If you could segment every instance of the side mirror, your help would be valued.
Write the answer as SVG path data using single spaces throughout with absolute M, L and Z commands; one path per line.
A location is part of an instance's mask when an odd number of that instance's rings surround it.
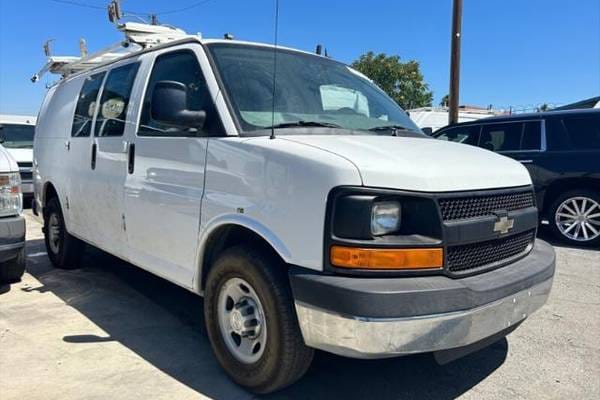
M 422 133 L 424 133 L 430 136 L 434 133 L 433 132 L 432 127 L 425 127 L 420 129 L 424 132 Z
M 187 102 L 188 98 L 186 86 L 180 82 L 172 81 L 159 81 L 154 88 L 151 97 L 151 115 L 152 119 L 164 124 L 179 128 L 191 128 L 202 129 L 206 119 L 206 111 L 193 111 L 187 109 Z

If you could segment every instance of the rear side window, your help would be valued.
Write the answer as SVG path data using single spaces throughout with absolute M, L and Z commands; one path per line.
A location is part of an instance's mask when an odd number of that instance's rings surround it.
M 98 94 L 105 72 L 104 72 L 86 77 L 78 98 L 72 126 L 71 136 L 76 137 L 89 137 L 91 132 L 93 117 L 95 113 Z
M 531 121 L 524 123 L 520 149 L 526 151 L 532 151 L 541 150 L 541 122 L 537 121 Z
M 523 123 L 502 123 L 500 124 L 489 124 L 483 125 L 479 145 L 481 147 L 493 151 L 511 151 L 520 150 L 521 136 L 523 127 Z
M 437 136 L 436 135 L 437 139 L 473 145 L 477 145 L 479 138 L 480 126 L 476 125 L 471 125 L 469 126 L 459 126 L 447 129 Z
M 595 149 L 600 149 L 600 114 L 590 116 L 584 116 L 562 119 L 569 136 L 572 148 L 580 150 Z
M 122 136 L 124 132 L 128 105 L 133 85 L 139 65 L 139 63 L 133 63 L 116 68 L 110 71 L 105 83 L 102 94 L 95 127 L 95 132 L 96 136 Z
M 168 53 L 160 56 L 156 59 L 145 94 L 138 136 L 169 136 L 173 137 L 194 136 L 198 133 L 189 129 L 183 129 L 163 124 L 153 119 L 151 113 L 151 103 L 152 93 L 156 84 L 161 81 L 174 81 L 184 84 L 187 89 L 188 102 L 187 109 L 196 111 L 207 110 L 207 119 L 203 130 L 209 132 L 215 130 L 216 119 L 212 110 L 212 101 L 201 69 L 195 54 L 190 51 L 180 51 L 172 53 Z

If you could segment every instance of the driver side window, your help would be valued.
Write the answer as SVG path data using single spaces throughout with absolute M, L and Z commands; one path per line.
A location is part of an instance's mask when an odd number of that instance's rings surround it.
M 472 125 L 470 126 L 459 126 L 451 128 L 445 130 L 438 136 L 435 138 L 442 140 L 455 142 L 472 145 L 477 145 L 479 140 L 480 126 L 476 125 Z
M 146 90 L 138 132 L 138 136 L 161 136 L 174 137 L 197 136 L 197 130 L 183 129 L 163 124 L 153 119 L 151 113 L 151 106 L 152 94 L 157 83 L 163 81 L 172 81 L 182 83 L 187 88 L 188 109 L 194 111 L 204 110 L 207 114 L 207 119 L 203 129 L 204 133 L 218 132 L 220 128 L 220 123 L 216 117 L 216 111 L 212 104 L 212 100 L 201 69 L 195 54 L 187 49 L 161 55 L 156 60 Z

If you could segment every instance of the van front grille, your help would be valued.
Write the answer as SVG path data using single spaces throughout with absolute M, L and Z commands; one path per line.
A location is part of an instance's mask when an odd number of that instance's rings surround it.
M 529 190 L 514 192 L 500 192 L 496 194 L 476 195 L 472 196 L 443 198 L 439 200 L 440 209 L 444 221 L 450 221 L 466 219 L 492 215 L 494 211 L 512 211 L 535 206 L 533 191 Z
M 519 255 L 523 255 L 531 249 L 535 238 L 535 229 L 506 237 L 487 241 L 464 245 L 450 246 L 447 250 L 447 268 L 449 272 L 458 274 L 469 272 L 475 269 L 481 269 L 484 267 L 490 267 L 503 261 L 507 261 Z

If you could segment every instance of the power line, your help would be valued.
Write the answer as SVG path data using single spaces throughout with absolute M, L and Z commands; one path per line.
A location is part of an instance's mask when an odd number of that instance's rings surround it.
M 177 13 L 189 10 L 200 6 L 212 1 L 213 0 L 202 0 L 204 1 L 199 1 L 197 2 L 181 8 L 164 11 L 156 13 L 152 13 L 155 15 L 164 15 Z
M 98 6 L 90 4 L 78 2 L 79 1 L 69 0 L 49 0 L 56 3 L 69 5 L 87 8 L 103 10 L 106 10 L 106 7 Z
M 211 0 L 201 0 L 184 7 L 158 12 L 143 12 L 123 10 L 124 13 L 136 16 L 145 15 L 164 15 L 173 14 L 186 11 L 200 6 L 210 2 Z M 80 7 L 94 9 L 102 10 L 106 10 L 106 7 L 85 3 L 79 1 L 73 0 L 49 0 L 56 3 Z

